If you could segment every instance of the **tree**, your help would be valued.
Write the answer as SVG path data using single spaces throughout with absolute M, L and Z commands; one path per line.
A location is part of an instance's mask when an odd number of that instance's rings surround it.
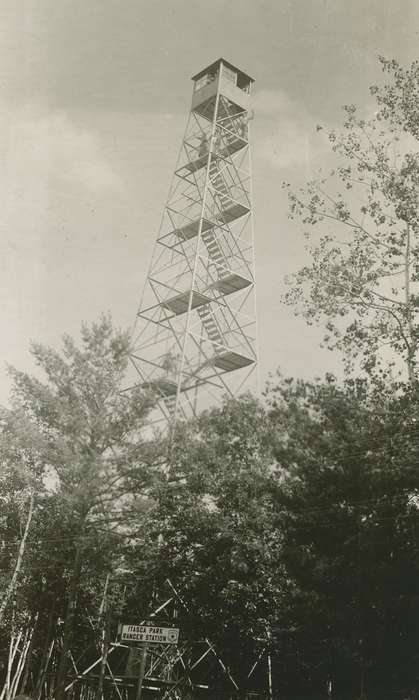
M 3 595 L 0 604 L 0 627 L 2 624 L 7 608 L 17 589 L 27 541 L 33 518 L 37 498 L 43 490 L 43 464 L 40 454 L 44 443 L 39 435 L 19 411 L 3 411 L 0 420 L 0 500 L 2 507 L 0 523 L 0 532 L 7 533 L 7 543 L 15 539 L 17 545 L 3 548 L 12 556 L 16 548 L 15 562 L 5 561 L 11 568 L 11 574 L 8 582 L 5 582 Z
M 416 622 L 419 614 L 419 560 L 417 548 L 419 480 L 417 470 L 419 451 L 416 420 L 418 392 L 411 388 L 402 395 L 389 386 L 369 386 L 366 380 L 348 380 L 341 386 L 331 374 L 324 381 L 308 382 L 278 379 L 268 388 L 267 398 L 275 442 L 274 453 L 284 476 L 278 493 L 276 526 L 283 532 L 283 564 L 295 584 L 294 605 L 290 605 L 289 632 L 281 641 L 282 658 L 289 653 L 288 663 L 282 670 L 283 682 L 311 697 L 331 680 L 336 694 L 357 693 L 379 698 L 403 689 L 406 694 L 417 685 L 417 660 L 419 645 Z
M 364 691 L 377 700 L 389 689 L 415 688 L 419 642 L 414 622 L 419 612 L 419 559 L 417 550 L 419 481 L 416 466 L 419 458 L 416 422 L 418 399 L 414 386 L 402 392 L 383 382 L 372 386 L 365 380 L 348 380 L 341 385 L 330 374 L 324 381 L 306 382 L 276 378 L 267 391 L 267 410 L 251 398 L 232 400 L 177 429 L 171 453 L 171 471 L 166 483 L 159 483 L 154 506 L 149 512 L 147 534 L 139 533 L 137 544 L 127 553 L 126 563 L 137 586 L 133 592 L 126 613 L 130 618 L 147 618 L 151 591 L 161 590 L 168 576 L 190 608 L 186 623 L 189 636 L 200 638 L 203 632 L 213 640 L 242 688 L 246 687 L 248 671 L 264 644 L 270 644 L 275 687 L 288 697 L 323 697 L 330 681 L 337 696 L 351 697 Z M 266 670 L 258 679 L 261 688 L 266 681 Z
M 338 163 L 328 177 L 314 180 L 301 190 L 294 192 L 288 183 L 291 218 L 299 220 L 320 236 L 314 240 L 309 232 L 311 262 L 293 275 L 286 301 L 310 323 L 325 323 L 326 329 L 324 340 L 326 346 L 344 351 L 347 371 L 353 369 L 355 358 L 359 358 L 363 369 L 370 373 L 400 372 L 403 362 L 409 382 L 416 380 L 419 333 L 416 318 L 419 305 L 418 286 L 419 276 L 419 158 L 417 141 L 419 136 L 419 62 L 404 70 L 397 62 L 381 59 L 383 70 L 392 77 L 392 82 L 381 87 L 373 86 L 370 91 L 377 103 L 374 117 L 367 119 L 360 117 L 354 105 L 345 106 L 344 130 L 328 132 L 329 143 Z M 386 348 L 392 356 L 389 362 L 383 362 L 383 352 Z
M 210 637 L 244 688 L 248 673 L 260 650 L 261 640 L 267 641 L 270 628 L 286 616 L 287 594 L 292 584 L 286 577 L 281 559 L 282 533 L 274 527 L 275 491 L 277 487 L 277 477 L 271 450 L 270 425 L 262 405 L 250 396 L 226 401 L 222 407 L 205 412 L 196 420 L 178 426 L 172 444 L 169 476 L 167 482 L 159 485 L 155 500 L 156 505 L 149 515 L 148 542 L 139 542 L 137 550 L 132 552 L 130 566 L 137 580 L 146 579 L 150 590 L 150 573 L 156 588 L 162 587 L 166 578 L 170 579 L 189 607 L 188 634 L 194 638 Z M 141 613 L 146 617 L 148 612 L 144 608 Z
M 58 523 L 62 541 L 54 553 L 44 572 L 44 585 L 55 587 L 54 578 L 65 582 L 68 605 L 63 609 L 55 605 L 55 616 L 63 615 L 62 649 L 58 666 L 56 698 L 64 698 L 64 682 L 73 634 L 78 596 L 87 590 L 80 591 L 81 574 L 86 575 L 86 561 L 96 567 L 100 558 L 110 571 L 115 562 L 111 551 L 113 531 L 122 523 L 127 523 L 130 509 L 138 510 L 133 501 L 141 501 L 141 495 L 131 496 L 134 483 L 137 494 L 152 478 L 152 456 L 142 431 L 151 403 L 150 397 L 138 388 L 128 393 L 121 393 L 120 384 L 127 366 L 129 338 L 127 334 L 113 330 L 110 318 L 102 317 L 98 323 L 82 327 L 80 347 L 68 336 L 64 336 L 62 354 L 40 344 L 33 344 L 31 351 L 38 365 L 46 377 L 44 381 L 11 368 L 13 383 L 13 410 L 24 416 L 39 441 L 39 454 L 48 475 L 49 493 L 38 520 L 39 529 L 45 533 L 56 532 Z M 39 559 L 45 561 L 45 547 Z M 96 582 L 99 571 L 92 571 Z M 32 551 L 32 564 L 36 565 L 35 557 Z

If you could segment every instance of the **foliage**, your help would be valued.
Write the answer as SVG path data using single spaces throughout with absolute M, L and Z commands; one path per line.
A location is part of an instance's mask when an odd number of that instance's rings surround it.
M 413 384 L 402 392 L 400 386 L 349 379 L 340 385 L 331 375 L 323 381 L 305 382 L 273 377 L 266 393 L 266 408 L 250 396 L 228 401 L 193 421 L 178 426 L 172 443 L 170 464 L 162 470 L 158 461 L 150 474 L 151 457 L 165 452 L 167 445 L 144 450 L 145 460 L 126 463 L 115 492 L 126 510 L 123 524 L 118 521 L 116 509 L 86 512 L 78 479 L 71 480 L 70 463 L 54 462 L 54 471 L 66 478 L 38 491 L 30 548 L 26 551 L 15 604 L 33 624 L 37 615 L 31 666 L 32 678 L 38 678 L 51 638 L 64 637 L 69 603 L 75 601 L 74 631 L 67 639 L 75 658 L 83 653 L 83 668 L 97 659 L 104 622 L 113 633 L 117 622 L 146 619 L 170 579 L 186 604 L 179 621 L 183 634 L 194 640 L 209 636 L 244 689 L 249 670 L 265 647 L 272 655 L 274 688 L 285 697 L 321 697 L 330 681 L 336 696 L 353 697 L 363 692 L 372 698 L 394 697 L 416 687 L 419 644 L 415 622 L 419 613 L 418 501 L 419 497 L 417 422 L 419 397 Z M 31 412 L 38 455 L 49 455 L 60 434 Z M 95 487 L 88 471 L 86 483 L 93 500 L 102 492 L 97 485 L 115 470 L 99 469 Z M 107 575 L 111 575 L 106 619 L 99 614 Z M 261 688 L 266 684 L 266 665 L 260 663 L 252 681 Z M 1 524 L 3 538 L 17 537 L 16 521 L 10 519 L 9 531 Z M 112 656 L 121 674 L 128 660 L 121 655 Z M 132 453 L 133 433 L 129 434 L 127 455 Z M 114 442 L 118 457 L 125 447 Z M 80 480 L 84 474 L 75 458 Z M 124 496 L 123 483 L 132 491 Z M 84 454 L 76 443 L 75 455 Z M 77 597 L 70 597 L 77 582 Z
M 121 394 L 120 384 L 127 366 L 128 335 L 113 329 L 109 318 L 103 316 L 97 324 L 82 327 L 80 346 L 65 335 L 61 353 L 39 344 L 32 345 L 32 353 L 46 380 L 10 369 L 13 380 L 12 409 L 3 411 L 4 460 L 9 469 L 3 476 L 0 486 L 4 488 L 3 500 L 12 505 L 16 489 L 35 482 L 38 487 L 33 525 L 13 606 L 9 610 L 9 619 L 16 625 L 18 612 L 23 611 L 27 624 L 37 616 L 36 642 L 42 662 L 41 651 L 55 634 L 61 635 L 63 643 L 58 674 L 64 674 L 75 624 L 78 630 L 77 639 L 81 649 L 89 638 L 94 650 L 96 633 L 89 621 L 97 616 L 106 574 L 118 566 L 121 556 L 116 544 L 121 534 L 112 534 L 122 523 L 129 529 L 131 513 L 136 517 L 143 507 L 144 497 L 139 494 L 152 479 L 154 453 L 143 436 L 143 427 L 152 400 L 138 389 Z M 19 541 L 20 521 L 9 504 L 8 515 L 0 524 L 8 558 L 5 562 L 9 568 Z
M 125 476 L 140 472 L 144 476 L 142 457 L 145 449 L 144 441 L 139 438 L 139 430 L 143 425 L 151 400 L 138 389 L 123 395 L 119 389 L 127 364 L 128 334 L 114 332 L 109 319 L 104 316 L 99 323 L 82 327 L 80 349 L 69 335 L 64 337 L 62 354 L 40 344 L 32 344 L 32 354 L 46 376 L 46 383 L 15 369 L 10 369 L 14 383 L 13 396 L 14 406 L 24 412 L 45 442 L 44 459 L 53 480 L 71 511 L 76 508 L 82 518 L 100 519 L 117 495 L 123 495 L 126 484 L 119 486 Z
M 418 145 L 419 113 L 416 97 L 419 89 L 419 69 L 417 61 L 406 71 L 397 62 L 381 59 L 383 69 L 392 76 L 392 82 L 382 87 L 373 86 L 370 90 L 376 101 L 376 110 L 372 118 L 360 117 L 354 104 L 344 107 L 345 119 L 342 131 L 329 131 L 328 139 L 337 164 L 328 177 L 312 181 L 302 190 L 294 192 L 289 184 L 290 215 L 320 235 L 309 246 L 311 261 L 294 275 L 286 301 L 310 323 L 324 323 L 326 327 L 324 342 L 329 349 L 337 348 L 344 352 L 347 369 L 353 370 L 355 358 L 359 357 L 363 368 L 369 373 L 401 372 L 401 363 L 406 367 L 410 382 L 415 377 L 419 336 L 416 321 L 419 298 L 417 292 L 419 277 L 419 221 L 418 217 L 419 167 Z
M 298 590 L 293 613 L 293 633 L 282 639 L 282 650 L 297 648 L 304 663 L 297 676 L 306 683 L 325 687 L 327 679 L 332 679 L 336 694 L 370 692 L 374 698 L 401 688 L 413 688 L 417 681 L 416 667 L 419 641 L 415 621 L 419 612 L 418 504 L 419 484 L 417 469 L 419 450 L 416 420 L 419 396 L 411 389 L 402 396 L 389 387 L 368 387 L 367 382 L 349 380 L 341 387 L 331 375 L 325 382 L 307 383 L 280 379 L 269 388 L 267 395 L 271 418 L 276 428 L 275 455 L 286 474 L 280 494 L 278 518 L 284 533 L 284 563 Z M 296 671 L 295 660 L 286 673 Z
M 273 620 L 282 614 L 288 585 L 281 562 L 281 533 L 274 528 L 274 494 L 277 482 L 270 446 L 271 442 L 269 427 L 264 410 L 254 399 L 248 397 L 241 400 L 228 400 L 222 408 L 206 412 L 196 421 L 179 427 L 172 448 L 168 481 L 159 488 L 157 505 L 152 514 L 152 534 L 148 556 L 143 564 L 148 572 L 153 571 L 155 586 L 162 586 L 168 576 L 184 597 L 195 621 L 195 635 L 207 635 L 227 654 L 232 667 L 249 670 L 255 651 L 255 639 L 265 639 Z M 144 558 L 145 542 L 140 554 Z

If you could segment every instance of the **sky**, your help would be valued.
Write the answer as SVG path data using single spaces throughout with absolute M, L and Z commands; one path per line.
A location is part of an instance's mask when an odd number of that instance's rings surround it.
M 373 108 L 367 87 L 382 80 L 379 54 L 408 64 L 416 59 L 419 34 L 419 3 L 415 0 L 123 0 L 0 0 L 0 189 L 2 201 L 0 219 L 0 403 L 6 403 L 10 388 L 6 365 L 36 372 L 28 348 L 33 339 L 58 348 L 62 334 L 77 335 L 82 322 L 93 322 L 103 312 L 110 312 L 116 327 L 127 328 L 133 323 L 186 123 L 192 92 L 191 76 L 221 56 L 254 77 L 253 103 L 255 114 L 251 134 L 255 227 L 256 276 L 261 377 L 280 367 L 283 373 L 307 378 L 340 369 L 340 358 L 319 347 L 321 333 L 293 316 L 292 310 L 281 303 L 285 278 L 307 261 L 302 226 L 288 219 L 284 181 L 300 186 L 330 161 L 327 139 L 315 126 L 338 127 L 342 120 L 342 104 L 355 103 L 368 115 Z

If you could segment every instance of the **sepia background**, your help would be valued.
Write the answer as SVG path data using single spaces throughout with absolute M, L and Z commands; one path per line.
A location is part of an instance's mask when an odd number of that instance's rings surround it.
M 8 0 L 0 0 L 1 233 L 0 268 L 0 402 L 6 402 L 9 389 L 6 362 L 28 371 L 34 370 L 28 350 L 30 338 L 57 346 L 63 333 L 77 334 L 81 322 L 95 320 L 101 312 L 110 312 L 117 327 L 132 325 L 190 106 L 192 75 L 222 56 L 255 78 L 252 138 L 259 332 L 262 379 L 279 365 L 285 373 L 306 377 L 340 369 L 339 357 L 319 348 L 320 333 L 292 316 L 292 311 L 281 303 L 285 276 L 303 264 L 305 254 L 302 228 L 287 219 L 287 201 L 282 182 L 303 183 L 321 167 L 327 168 L 329 151 L 324 133 L 317 125 L 332 127 L 342 122 L 341 104 L 356 103 L 367 116 L 373 108 L 367 87 L 380 80 L 379 54 L 407 64 L 416 57 L 419 34 L 419 3 L 415 0 L 212 0 Z

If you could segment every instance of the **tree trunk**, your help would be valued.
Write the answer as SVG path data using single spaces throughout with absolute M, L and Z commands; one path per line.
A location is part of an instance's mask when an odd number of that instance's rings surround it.
M 413 327 L 411 301 L 410 278 L 411 235 L 409 224 L 406 228 L 405 268 L 405 300 L 409 338 L 409 343 L 407 359 L 407 363 L 408 379 L 410 384 L 413 384 L 415 377 L 414 367 L 415 345 L 415 341 L 413 335 Z
M 41 695 L 51 651 L 51 643 L 53 646 L 54 641 L 51 642 L 54 615 L 56 604 L 54 599 L 48 618 L 48 623 L 43 650 L 39 667 L 38 677 L 36 683 L 34 694 L 34 699 L 39 700 Z
M 7 606 L 17 586 L 18 578 L 22 565 L 26 542 L 28 536 L 34 508 L 34 493 L 32 490 L 30 498 L 29 508 L 24 531 L 20 544 L 16 563 L 12 577 L 2 601 L 0 605 L 0 623 L 2 622 Z
M 64 700 L 65 696 L 65 683 L 68 664 L 68 659 L 73 632 L 77 594 L 80 582 L 81 572 L 81 540 L 78 541 L 76 548 L 72 576 L 68 600 L 67 610 L 64 625 L 62 647 L 57 671 L 56 682 L 56 689 L 55 700 Z
M 22 693 L 25 693 L 28 683 L 31 664 L 32 653 L 34 645 L 39 616 L 37 614 L 33 623 L 33 625 L 30 638 L 23 672 L 23 676 L 20 689 Z

